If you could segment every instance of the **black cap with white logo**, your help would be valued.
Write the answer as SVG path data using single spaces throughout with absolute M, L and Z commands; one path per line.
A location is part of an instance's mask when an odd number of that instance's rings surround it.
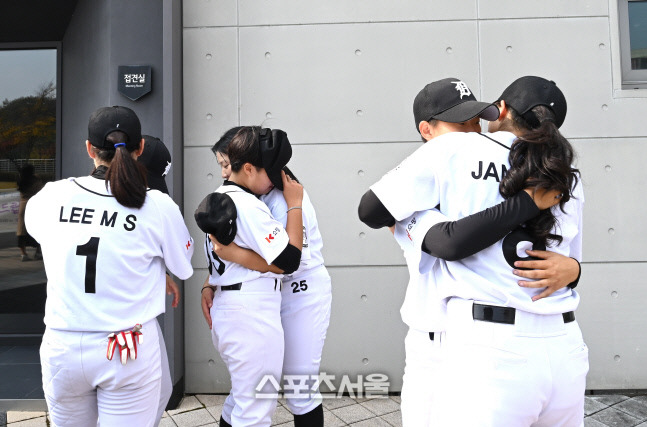
M 151 189 L 155 189 L 168 194 L 168 189 L 165 181 L 165 177 L 169 172 L 171 165 L 171 156 L 169 151 L 162 141 L 158 138 L 148 135 L 142 135 L 145 142 L 143 153 L 138 157 L 138 161 L 146 167 L 147 171 L 147 181 L 148 185 Z
M 416 130 L 422 121 L 428 121 L 432 119 L 453 123 L 461 123 L 477 117 L 490 121 L 496 120 L 499 116 L 499 109 L 491 103 L 479 102 L 464 82 L 456 78 L 446 78 L 428 84 L 419 92 L 414 101 L 413 108 Z

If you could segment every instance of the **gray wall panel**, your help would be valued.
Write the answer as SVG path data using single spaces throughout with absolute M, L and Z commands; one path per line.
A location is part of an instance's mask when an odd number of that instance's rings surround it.
M 415 140 L 419 138 L 413 123 L 412 112 L 413 99 L 420 89 L 431 80 L 457 75 L 468 82 L 474 91 L 478 91 L 478 68 L 473 66 L 478 60 L 475 22 L 461 21 L 457 22 L 319 25 L 240 28 L 241 123 L 253 124 L 286 129 L 297 143 L 355 142 Z M 424 46 L 412 41 L 428 41 Z
M 186 147 L 184 157 L 184 167 L 188 172 L 185 177 L 185 183 L 186 189 L 184 203 L 184 213 L 185 221 L 190 232 L 196 243 L 196 246 L 192 260 L 193 268 L 204 268 L 207 266 L 203 247 L 204 241 L 203 234 L 196 224 L 194 218 L 194 212 L 201 200 L 209 193 L 213 191 L 221 185 L 222 181 L 220 169 L 215 157 L 208 147 Z
M 216 0 L 212 1 L 206 0 L 183 0 L 183 23 L 184 27 L 203 27 L 226 26 L 235 26 L 237 23 L 237 0 Z
M 299 145 L 294 147 L 290 167 L 306 188 L 316 209 L 318 221 L 324 242 L 323 254 L 327 266 L 371 265 L 403 265 L 404 261 L 401 250 L 387 230 L 374 230 L 361 223 L 358 217 L 357 210 L 360 198 L 374 182 L 423 143 L 383 143 L 381 144 L 355 144 Z
M 185 314 L 185 358 L 186 362 L 185 375 L 185 393 L 224 393 L 229 392 L 231 384 L 227 370 L 212 342 L 210 330 L 203 316 L 200 303 L 201 299 L 200 291 L 208 272 L 204 269 L 194 269 L 194 275 L 185 282 L 184 300 Z
M 568 116 L 562 129 L 565 134 L 571 137 L 584 137 L 610 135 L 609 123 L 614 115 L 612 92 L 611 59 L 608 47 L 609 39 L 608 19 L 603 18 L 555 19 L 485 21 L 480 24 L 481 45 L 488 48 L 481 50 L 482 71 L 484 100 L 496 100 L 506 86 L 518 77 L 525 75 L 539 75 L 556 81 L 565 94 L 568 102 Z M 602 111 L 602 104 L 609 106 L 608 110 Z M 599 43 L 605 44 L 606 49 L 600 49 Z M 590 35 L 584 38 L 581 34 Z
M 403 0 L 395 2 L 390 0 L 330 0 L 323 2 L 306 2 L 298 0 L 278 0 L 270 2 L 266 0 L 247 0 L 239 2 L 240 25 L 267 25 L 290 24 L 333 23 L 364 22 L 460 20 L 476 18 L 476 0 Z
M 647 372 L 644 368 L 647 363 L 647 339 L 645 331 L 644 303 L 647 299 L 647 289 L 643 280 L 647 275 L 647 263 L 597 263 L 584 265 L 581 285 L 577 288 L 582 298 L 577 314 L 577 318 L 583 332 L 584 338 L 589 348 L 590 368 L 587 385 L 587 389 L 644 389 L 647 382 Z
M 529 1 L 507 0 L 479 0 L 478 5 L 479 19 L 527 18 L 548 17 L 561 17 L 582 16 L 586 17 L 608 15 L 609 0 L 572 0 L 568 1 L 554 0 L 535 0 Z
M 185 146 L 200 145 L 213 145 L 222 133 L 238 123 L 238 73 L 237 30 L 233 28 L 200 28 L 200 29 L 184 29 L 184 114 Z
M 641 198 L 632 196 L 639 193 L 638 185 L 647 181 L 647 171 L 643 164 L 647 154 L 647 138 L 637 139 L 606 138 L 602 139 L 572 141 L 579 155 L 578 166 L 582 172 L 585 194 L 583 249 L 585 262 L 647 261 L 642 249 L 647 231 L 644 216 L 645 203 Z

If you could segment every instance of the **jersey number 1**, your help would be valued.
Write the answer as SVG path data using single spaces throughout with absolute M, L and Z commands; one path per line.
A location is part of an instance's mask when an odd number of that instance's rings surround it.
M 85 244 L 77 246 L 76 251 L 76 255 L 82 256 L 86 256 L 85 273 L 85 293 L 96 293 L 96 262 L 100 237 L 91 237 L 89 241 Z

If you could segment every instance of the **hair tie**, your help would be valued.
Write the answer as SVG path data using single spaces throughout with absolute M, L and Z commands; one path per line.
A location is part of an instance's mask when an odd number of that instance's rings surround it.
M 125 148 L 126 144 L 126 143 L 121 142 L 123 143 L 118 143 L 114 144 L 114 147 L 115 149 L 119 147 L 124 146 Z

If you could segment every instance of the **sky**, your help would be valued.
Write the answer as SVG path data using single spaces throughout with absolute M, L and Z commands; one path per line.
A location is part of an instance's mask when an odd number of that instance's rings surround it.
M 11 100 L 24 96 L 34 95 L 42 86 L 46 85 L 50 82 L 56 83 L 56 49 L 47 49 L 45 50 L 0 50 L 0 103 L 6 99 Z

